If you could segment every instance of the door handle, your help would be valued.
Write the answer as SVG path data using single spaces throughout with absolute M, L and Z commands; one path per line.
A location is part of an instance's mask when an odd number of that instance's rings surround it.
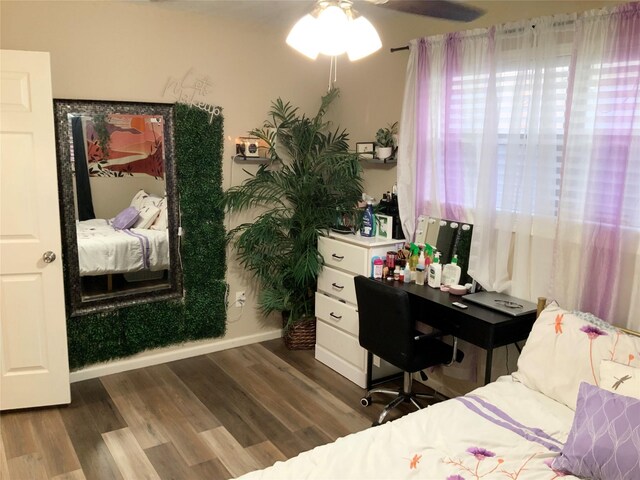
M 54 260 L 55 262 L 56 257 L 55 253 L 51 251 L 46 251 L 43 255 L 42 257 L 44 262 L 47 263 L 52 263 Z

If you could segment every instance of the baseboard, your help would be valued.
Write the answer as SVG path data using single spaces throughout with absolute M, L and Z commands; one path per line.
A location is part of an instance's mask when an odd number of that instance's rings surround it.
M 212 339 L 208 341 L 192 342 L 177 346 L 171 346 L 139 353 L 131 357 L 93 365 L 70 373 L 70 379 L 71 383 L 149 366 L 192 357 L 205 354 L 274 339 L 282 337 L 282 329 L 274 329 L 266 332 L 229 339 Z

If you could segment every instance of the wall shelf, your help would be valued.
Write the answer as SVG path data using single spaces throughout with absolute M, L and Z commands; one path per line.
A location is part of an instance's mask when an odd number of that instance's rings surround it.
M 270 162 L 270 158 L 260 157 L 246 157 L 242 155 L 232 155 L 232 160 L 237 163 L 244 164 L 264 164 Z
M 393 156 L 383 160 L 376 157 L 370 158 L 361 158 L 364 162 L 368 164 L 387 165 L 395 165 L 397 164 L 397 160 L 395 156 Z

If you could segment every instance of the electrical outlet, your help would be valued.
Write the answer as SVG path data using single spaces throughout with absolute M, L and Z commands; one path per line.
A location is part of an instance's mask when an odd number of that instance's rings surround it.
M 235 304 L 233 304 L 237 307 L 243 307 L 246 301 L 246 293 L 243 291 L 238 291 L 240 292 L 236 292 L 235 300 Z

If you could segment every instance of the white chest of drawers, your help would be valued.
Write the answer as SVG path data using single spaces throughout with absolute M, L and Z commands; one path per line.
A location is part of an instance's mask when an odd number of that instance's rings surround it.
M 397 250 L 403 245 L 403 241 L 361 237 L 357 235 L 343 235 L 332 233 L 327 237 L 320 237 L 318 247 L 324 259 L 325 265 L 318 279 L 315 313 L 317 320 L 315 358 L 333 369 L 361 387 L 366 389 L 367 363 L 367 353 L 358 343 L 358 324 L 357 303 L 353 278 L 357 275 L 370 275 L 373 256 L 378 256 L 385 259 L 387 251 Z M 382 365 L 373 369 L 372 378 L 378 378 L 398 370 Z

